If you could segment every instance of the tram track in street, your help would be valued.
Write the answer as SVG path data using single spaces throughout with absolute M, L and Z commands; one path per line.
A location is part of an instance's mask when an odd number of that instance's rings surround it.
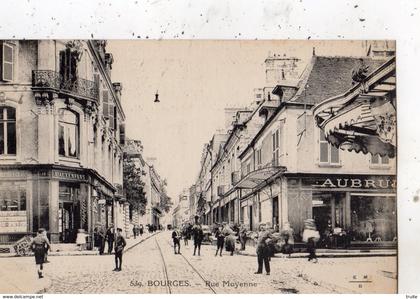
M 216 290 L 210 285 L 207 283 L 208 281 L 200 271 L 181 253 L 179 254 L 188 266 L 188 268 L 192 270 L 192 272 L 196 274 L 203 283 L 205 287 L 206 288 L 212 292 L 213 294 L 217 294 Z M 164 274 L 166 281 L 170 281 L 168 275 L 167 264 L 164 258 L 164 256 L 158 241 L 156 237 L 155 236 L 155 241 L 158 249 L 160 253 L 162 259 L 162 263 L 164 268 Z M 167 289 L 169 294 L 173 293 L 172 292 L 172 288 L 171 288 L 169 283 L 167 283 Z M 173 246 L 172 245 L 169 241 L 167 242 L 169 246 Z

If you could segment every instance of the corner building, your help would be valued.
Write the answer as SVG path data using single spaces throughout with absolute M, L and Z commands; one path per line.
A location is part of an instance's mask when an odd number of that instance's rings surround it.
M 36 232 L 38 228 L 46 228 L 53 242 L 74 243 L 78 229 L 83 228 L 91 235 L 95 226 L 101 225 L 108 227 L 111 223 L 122 222 L 115 216 L 123 203 L 122 188 L 122 147 L 125 137 L 124 121 L 125 117 L 121 104 L 121 84 L 111 82 L 113 55 L 106 52 L 106 41 L 51 40 L 33 41 L 0 41 L 0 64 L 0 195 L 0 244 L 11 244 L 26 234 Z

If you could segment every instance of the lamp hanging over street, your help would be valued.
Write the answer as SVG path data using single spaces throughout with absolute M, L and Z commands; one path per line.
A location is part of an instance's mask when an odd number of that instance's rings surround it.
M 158 91 L 156 91 L 154 103 L 156 103 L 160 102 L 159 97 Z

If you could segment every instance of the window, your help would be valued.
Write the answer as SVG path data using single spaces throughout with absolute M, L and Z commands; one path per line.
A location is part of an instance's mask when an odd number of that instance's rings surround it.
M 381 156 L 377 154 L 375 155 L 371 155 L 371 164 L 374 165 L 388 165 L 389 163 L 389 157 L 387 156 L 381 157 Z
M 16 155 L 16 110 L 11 107 L 0 107 L 0 155 Z
M 1 58 L 0 73 L 1 77 L 0 78 L 3 81 L 13 81 L 14 69 L 14 50 L 13 46 L 8 44 L 4 42 L 2 44 L 0 41 L 0 60 Z
M 258 149 L 256 152 L 257 170 L 258 169 L 260 169 L 262 165 L 262 160 L 261 149 Z
M 59 154 L 60 156 L 71 157 L 77 158 L 79 154 L 79 116 L 74 112 L 70 110 L 64 109 L 59 109 L 59 125 L 58 132 Z
M 26 209 L 26 190 L 23 188 L 16 188 L 14 185 L 13 187 L 7 186 L 9 187 L 4 187 L 0 189 L 0 211 L 25 211 Z
M 66 88 L 69 84 L 68 88 L 69 87 L 76 81 L 77 77 L 77 64 L 78 62 L 77 53 L 69 48 L 65 50 L 60 51 L 59 57 L 60 61 L 60 75 Z
M 320 130 L 320 142 L 319 140 L 320 148 L 320 154 L 319 159 L 320 163 L 337 164 L 339 164 L 339 149 L 335 147 L 328 143 L 322 130 Z
M 273 151 L 272 160 L 273 166 L 278 166 L 279 164 L 279 130 L 277 130 L 272 136 L 272 141 Z

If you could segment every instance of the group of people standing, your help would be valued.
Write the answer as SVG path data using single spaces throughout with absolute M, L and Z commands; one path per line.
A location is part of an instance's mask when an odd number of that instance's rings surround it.
M 199 257 L 201 253 L 201 246 L 203 241 L 204 235 L 202 227 L 200 224 L 196 223 L 195 225 L 187 225 L 183 227 L 181 232 L 178 228 L 174 228 L 172 235 L 173 242 L 174 246 L 174 254 L 180 254 L 181 239 L 184 239 L 184 246 L 188 245 L 188 241 L 192 236 L 194 243 L 194 251 L 193 253 L 194 257 L 197 253 Z
M 112 223 L 105 232 L 102 225 L 97 226 L 94 230 L 94 247 L 98 248 L 100 255 L 103 255 L 105 250 L 105 243 L 107 243 L 107 251 L 110 256 L 114 248 L 115 260 L 115 267 L 113 271 L 122 271 L 122 259 L 124 248 L 126 245 L 126 241 L 122 234 L 122 229 L 120 228 L 115 229 Z

